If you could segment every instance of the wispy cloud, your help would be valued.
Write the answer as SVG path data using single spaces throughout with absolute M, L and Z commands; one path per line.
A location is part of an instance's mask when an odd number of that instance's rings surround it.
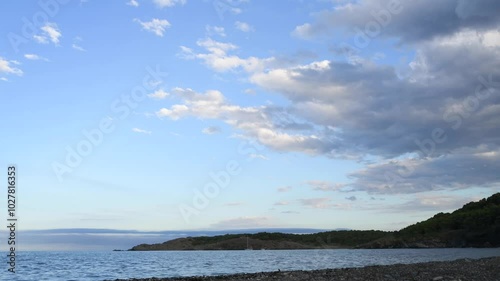
M 299 201 L 302 205 L 307 206 L 313 208 L 322 209 L 332 207 L 331 200 L 330 198 L 311 198 L 307 199 L 299 199 Z
M 148 134 L 148 135 L 152 133 L 151 131 L 146 130 L 138 128 L 133 128 L 132 131 L 137 133 Z
M 214 126 L 209 126 L 211 127 L 207 127 L 202 130 L 202 133 L 210 135 L 217 134 L 221 132 L 221 131 L 220 127 Z
M 283 206 L 291 204 L 287 201 L 280 201 L 273 204 L 276 206 Z
M 315 180 L 311 180 L 306 182 L 309 186 L 311 188 L 314 190 L 321 191 L 338 191 L 345 187 L 345 184 L 333 183 L 326 181 Z
M 234 25 L 236 29 L 237 29 L 243 32 L 249 32 L 254 31 L 254 28 L 250 25 L 249 24 L 244 22 L 236 21 Z
M 84 52 L 87 50 L 82 47 L 74 43 L 73 42 L 72 47 L 73 49 Z
M 167 20 L 154 18 L 150 21 L 148 22 L 144 22 L 136 18 L 134 21 L 140 24 L 145 31 L 151 32 L 160 37 L 163 37 L 164 33 L 171 25 Z
M 162 8 L 168 7 L 172 7 L 176 5 L 183 5 L 188 1 L 186 0 L 153 0 L 157 7 Z
M 232 207 L 244 205 L 246 203 L 240 202 L 229 202 L 223 205 L 227 206 L 231 206 Z
M 136 7 L 140 6 L 139 5 L 138 1 L 134 0 L 131 0 L 126 3 L 126 4 L 130 6 Z
M 206 25 L 206 27 L 205 28 L 208 35 L 208 36 L 217 35 L 223 37 L 227 36 L 226 35 L 224 27 L 216 26 Z
M 245 217 L 241 217 L 223 220 L 218 222 L 211 225 L 213 228 L 222 229 L 240 229 L 251 228 L 262 227 L 277 226 L 272 223 L 272 218 L 260 216 L 262 217 L 250 216 Z
M 293 187 L 291 186 L 283 186 L 285 187 L 280 187 L 276 190 L 279 192 L 287 192 L 291 190 L 292 190 Z
M 269 158 L 264 155 L 260 154 L 258 154 L 252 153 L 248 155 L 248 157 L 254 159 L 269 160 Z
M 29 60 L 38 60 L 49 61 L 48 59 L 35 54 L 25 54 L 24 57 Z

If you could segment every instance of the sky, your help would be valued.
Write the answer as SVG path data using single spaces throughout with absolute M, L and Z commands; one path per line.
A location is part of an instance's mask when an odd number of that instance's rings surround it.
M 246 229 L 335 229 L 339 228 L 396 230 L 500 191 L 500 1 L 445 0 L 441 1 L 377 0 L 256 1 L 252 0 L 129 0 L 111 1 L 43 0 L 0 2 L 0 155 L 1 179 L 6 180 L 8 166 L 16 165 L 18 171 L 17 202 L 18 227 L 23 232 L 108 229 L 111 235 L 133 232 L 190 231 L 216 231 Z

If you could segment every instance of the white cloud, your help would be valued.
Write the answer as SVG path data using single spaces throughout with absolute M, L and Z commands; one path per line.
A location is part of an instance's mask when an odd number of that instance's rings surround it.
M 307 23 L 296 27 L 292 33 L 292 35 L 296 36 L 296 37 L 304 39 L 308 39 L 312 37 L 313 31 L 313 27 L 311 24 Z
M 198 93 L 190 89 L 175 88 L 171 92 L 183 100 L 183 104 L 178 104 L 174 105 L 169 108 L 163 108 L 156 112 L 157 116 L 161 118 L 167 117 L 173 120 L 177 120 L 184 117 L 193 116 L 203 119 L 219 119 L 234 127 L 244 132 L 245 136 L 257 139 L 261 144 L 280 151 L 299 151 L 310 154 L 316 154 L 321 153 L 322 140 L 314 135 L 307 135 L 295 133 L 289 134 L 283 131 L 273 123 L 274 116 L 273 110 L 264 106 L 256 107 L 245 107 L 229 104 L 221 92 L 214 90 L 210 90 L 203 94 Z
M 205 62 L 207 66 L 219 72 L 224 72 L 241 68 L 248 72 L 253 72 L 263 70 L 268 65 L 274 63 L 275 59 L 273 58 L 260 59 L 255 57 L 251 57 L 244 59 L 234 55 L 229 55 L 228 52 L 235 50 L 238 48 L 235 44 L 219 42 L 207 37 L 206 39 L 198 40 L 197 45 L 207 50 L 209 53 L 196 53 L 190 48 L 181 45 L 182 57 L 186 59 L 199 59 Z
M 235 25 L 235 28 L 243 32 L 249 32 L 254 31 L 254 28 L 247 23 L 238 21 L 236 21 L 234 25 Z
M 168 7 L 172 7 L 179 4 L 179 5 L 183 5 L 188 1 L 186 0 L 153 0 L 154 3 L 160 8 Z
M 86 51 L 87 50 L 82 47 L 76 44 L 72 44 L 72 48 L 79 51 L 86 52 Z
M 16 64 L 15 61 L 8 61 L 1 57 L 0 58 L 0 73 L 12 74 L 16 75 L 21 76 L 23 75 L 23 71 L 20 69 L 10 65 L 12 64 Z
M 161 19 L 153 18 L 151 21 L 147 22 L 142 22 L 142 21 L 138 19 L 134 19 L 134 21 L 140 24 L 144 30 L 151 32 L 158 36 L 163 37 L 165 30 L 171 26 L 171 25 L 167 20 L 163 19 Z
M 59 45 L 60 39 L 58 38 L 62 37 L 62 33 L 61 33 L 57 24 L 55 23 L 47 23 L 39 29 L 43 30 L 42 31 L 42 34 L 38 35 L 34 35 L 34 39 L 39 43 L 43 44 L 47 44 L 49 40 L 56 45 Z
M 220 221 L 211 225 L 212 227 L 220 229 L 240 229 L 255 228 L 262 227 L 277 226 L 271 223 L 271 219 L 268 217 L 237 217 L 239 218 L 228 219 Z
M 285 187 L 281 187 L 276 190 L 279 192 L 287 192 L 293 189 L 293 187 L 289 186 L 283 186 Z
M 48 61 L 48 59 L 35 54 L 25 54 L 24 57 L 29 60 L 41 60 Z
M 221 131 L 221 129 L 219 127 L 215 126 L 209 126 L 211 127 L 204 128 L 202 131 L 202 133 L 210 135 L 220 133 Z
M 291 204 L 287 201 L 280 201 L 273 204 L 276 206 L 285 206 Z
M 311 180 L 306 182 L 309 186 L 311 188 L 314 190 L 321 191 L 338 191 L 345 187 L 345 184 L 333 183 L 325 181 L 313 180 Z
M 220 35 L 218 36 L 224 37 L 226 36 L 224 27 L 215 26 L 207 25 L 206 26 L 206 30 L 208 35 L 210 36 L 215 34 L 216 35 Z
M 253 153 L 251 154 L 249 154 L 249 158 L 256 159 L 268 160 L 270 159 L 265 156 L 261 154 L 257 154 Z
M 132 131 L 138 133 L 146 134 L 150 134 L 153 132 L 149 131 L 143 129 L 137 128 L 133 128 Z
M 139 6 L 139 3 L 135 0 L 130 0 L 130 1 L 126 3 L 126 4 L 130 6 L 137 7 Z
M 252 95 L 256 93 L 257 92 L 253 89 L 245 89 L 244 92 L 245 94 L 249 94 Z
M 36 42 L 42 44 L 47 44 L 48 42 L 48 38 L 44 36 L 40 35 L 34 35 L 33 37 Z
M 0 77 L 0 80 L 7 82 L 9 80 L 5 77 Z
M 160 89 L 152 93 L 147 95 L 147 96 L 151 98 L 161 100 L 159 99 L 164 99 L 169 96 L 169 93 L 166 92 L 162 89 Z
M 307 206 L 312 208 L 323 209 L 328 208 L 334 206 L 330 203 L 332 199 L 328 198 L 311 198 L 309 199 L 299 199 L 299 201 L 302 205 Z

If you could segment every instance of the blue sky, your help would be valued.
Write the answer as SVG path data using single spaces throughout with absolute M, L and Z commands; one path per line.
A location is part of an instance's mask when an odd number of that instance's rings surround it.
M 18 214 L 22 229 L 33 230 L 80 228 L 150 231 L 171 230 L 214 230 L 264 228 L 369 229 L 396 230 L 440 212 L 453 210 L 467 202 L 485 197 L 499 191 L 499 168 L 500 59 L 499 7 L 496 1 L 339 1 L 169 0 L 93 1 L 49 0 L 4 2 L 0 3 L 0 96 L 1 127 L 0 166 L 17 165 L 19 171 Z

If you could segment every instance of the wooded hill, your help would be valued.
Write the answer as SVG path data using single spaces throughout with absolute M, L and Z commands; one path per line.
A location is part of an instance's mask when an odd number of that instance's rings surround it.
M 427 220 L 415 224 L 394 232 L 371 230 L 362 231 L 358 230 L 344 230 L 323 232 L 311 234 L 293 234 L 264 232 L 253 234 L 228 234 L 224 235 L 180 238 L 157 244 L 143 244 L 133 247 L 130 251 L 167 250 L 241 250 L 249 248 L 256 249 L 318 249 L 323 248 L 327 249 L 342 248 L 409 248 L 452 247 L 500 247 L 500 193 L 496 193 L 489 198 L 467 204 L 452 213 L 439 213 Z

